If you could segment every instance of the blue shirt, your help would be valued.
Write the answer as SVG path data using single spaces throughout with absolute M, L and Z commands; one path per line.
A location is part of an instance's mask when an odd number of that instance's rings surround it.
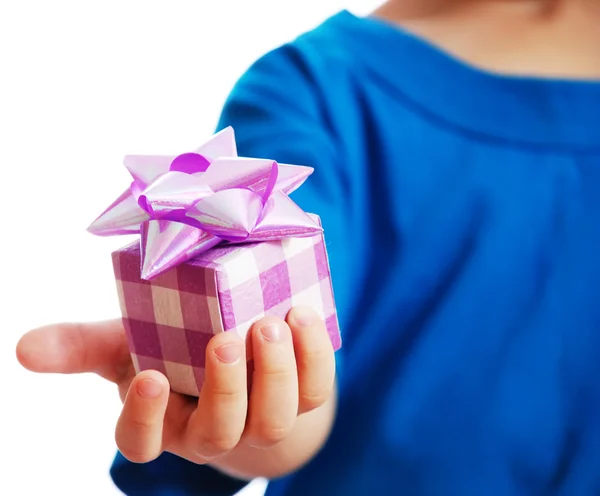
M 322 215 L 344 339 L 340 357 L 340 410 L 331 437 L 321 452 L 301 471 L 269 485 L 269 496 L 344 495 L 471 496 L 518 495 L 596 495 L 600 487 L 600 83 L 506 77 L 477 70 L 391 25 L 342 12 L 307 34 L 261 58 L 237 83 L 224 109 L 219 127 L 234 126 L 241 154 L 315 166 L 315 173 L 294 197 L 303 208 Z M 111 475 L 129 495 L 231 495 L 242 483 L 166 454 L 148 465 L 131 465 L 118 456 Z

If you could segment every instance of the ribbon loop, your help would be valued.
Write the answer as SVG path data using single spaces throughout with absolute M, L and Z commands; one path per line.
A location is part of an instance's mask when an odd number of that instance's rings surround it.
M 183 172 L 187 174 L 193 174 L 207 171 L 210 164 L 209 160 L 197 153 L 186 153 L 176 157 L 171 163 L 169 169 L 171 171 Z

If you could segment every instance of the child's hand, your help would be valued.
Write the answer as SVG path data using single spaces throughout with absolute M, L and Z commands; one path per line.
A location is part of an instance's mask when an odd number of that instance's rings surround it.
M 233 333 L 219 333 L 213 337 L 207 349 L 205 382 L 198 400 L 171 392 L 166 377 L 157 371 L 145 371 L 135 376 L 121 322 L 117 321 L 93 324 L 66 324 L 50 326 L 32 331 L 22 338 L 17 348 L 18 360 L 28 369 L 39 372 L 64 373 L 94 372 L 117 384 L 124 404 L 116 429 L 117 445 L 125 457 L 135 462 L 146 462 L 157 458 L 164 449 L 197 463 L 207 463 L 247 447 L 268 447 L 285 439 L 292 430 L 299 414 L 310 411 L 326 403 L 332 394 L 335 370 L 333 349 L 323 323 L 312 310 L 297 307 L 288 314 L 287 322 L 274 318 L 266 318 L 255 324 L 248 338 L 254 361 L 254 371 L 250 396 L 247 387 L 246 344 Z

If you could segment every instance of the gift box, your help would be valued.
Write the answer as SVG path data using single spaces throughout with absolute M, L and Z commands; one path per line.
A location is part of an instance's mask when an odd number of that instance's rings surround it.
M 244 337 L 254 322 L 265 316 L 285 317 L 292 307 L 302 305 L 311 306 L 324 320 L 334 349 L 342 347 L 323 232 L 318 216 L 304 212 L 287 196 L 304 183 L 313 170 L 309 167 L 279 164 L 273 160 L 238 157 L 233 129 L 227 127 L 195 151 L 176 156 L 127 156 L 124 163 L 134 179 L 132 184 L 88 229 L 96 235 L 139 234 L 139 240 L 113 253 L 113 263 L 123 321 L 135 370 L 157 369 L 168 377 L 172 390 L 196 397 L 203 382 L 206 345 L 216 332 L 234 332 Z

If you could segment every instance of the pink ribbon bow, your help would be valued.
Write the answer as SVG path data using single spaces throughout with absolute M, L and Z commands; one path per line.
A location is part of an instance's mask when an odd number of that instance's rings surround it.
M 134 179 L 131 186 L 100 215 L 88 228 L 91 233 L 104 236 L 141 233 L 142 279 L 150 280 L 222 242 L 238 243 L 275 240 L 293 236 L 298 237 L 311 236 L 321 231 L 321 227 L 287 196 L 299 187 L 314 170 L 310 167 L 279 164 L 272 160 L 238 157 L 233 129 L 229 127 L 218 133 L 194 152 L 175 156 L 126 156 L 124 164 Z

